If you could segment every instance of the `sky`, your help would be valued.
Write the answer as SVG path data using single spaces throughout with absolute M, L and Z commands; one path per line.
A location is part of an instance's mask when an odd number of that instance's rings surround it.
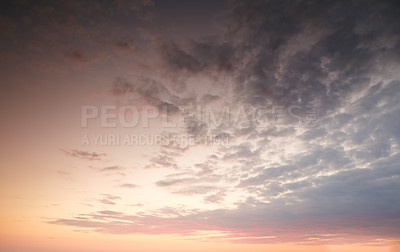
M 143 0 L 78 1 L 12 0 L 0 2 L 0 140 L 0 251 L 9 252 L 98 252 L 142 252 L 225 251 L 396 252 L 400 251 L 400 6 L 397 0 L 337 1 L 296 0 L 213 1 Z

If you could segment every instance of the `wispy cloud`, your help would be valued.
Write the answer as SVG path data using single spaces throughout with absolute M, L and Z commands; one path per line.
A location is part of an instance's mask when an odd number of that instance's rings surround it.
M 85 160 L 94 161 L 103 159 L 101 158 L 108 155 L 104 153 L 89 152 L 89 151 L 76 150 L 72 149 L 73 150 L 68 150 L 60 149 L 65 155 L 69 157 L 73 157 Z
M 126 184 L 121 184 L 117 187 L 132 189 L 140 187 L 139 186 L 135 184 L 130 183 L 124 183 Z
M 106 167 L 99 169 L 99 171 L 104 172 L 114 171 L 118 171 L 125 170 L 125 168 L 120 166 L 110 166 Z
M 116 204 L 115 201 L 121 199 L 121 197 L 108 194 L 102 194 L 103 198 L 98 200 L 100 203 L 110 205 L 114 205 Z

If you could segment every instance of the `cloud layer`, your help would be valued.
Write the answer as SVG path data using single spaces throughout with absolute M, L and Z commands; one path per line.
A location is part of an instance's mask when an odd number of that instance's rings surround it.
M 93 68 L 100 72 L 111 70 L 109 85 L 98 94 L 102 102 L 112 101 L 119 105 L 147 106 L 166 111 L 172 121 L 183 114 L 186 120 L 182 128 L 162 128 L 159 133 L 167 136 L 176 135 L 229 137 L 229 144 L 212 146 L 201 144 L 182 146 L 173 143 L 155 147 L 140 168 L 144 170 L 160 170 L 161 175 L 146 185 L 112 181 L 114 188 L 139 190 L 148 187 L 175 197 L 177 203 L 134 213 L 114 208 L 124 201 L 124 195 L 102 194 L 97 211 L 54 219 L 49 223 L 84 228 L 104 233 L 123 234 L 135 233 L 196 235 L 200 231 L 220 231 L 224 236 L 211 238 L 251 243 L 294 242 L 305 244 L 331 242 L 360 242 L 399 241 L 400 227 L 400 151 L 400 70 L 400 4 L 395 1 L 227 1 L 225 9 L 215 14 L 215 25 L 208 36 L 188 37 L 183 33 L 170 33 L 156 28 L 163 26 L 163 10 L 157 9 L 158 1 L 117 1 L 110 3 L 69 1 L 65 3 L 14 3 L 6 8 L 14 14 L 3 13 L 1 20 L 3 40 L 0 45 L 5 49 L 15 41 L 21 40 L 30 55 L 41 55 L 49 43 L 50 58 L 58 58 L 68 62 L 76 69 Z M 104 161 L 105 153 L 60 149 L 66 156 L 88 161 Z M 213 109 L 215 120 L 225 113 L 231 118 L 241 118 L 238 123 L 210 123 L 207 118 L 199 116 L 207 107 Z M 180 199 L 190 197 L 204 205 L 200 208 L 189 204 L 178 207 Z M 112 172 L 126 168 L 106 163 L 97 171 Z M 3 50 L 2 55 L 13 58 Z

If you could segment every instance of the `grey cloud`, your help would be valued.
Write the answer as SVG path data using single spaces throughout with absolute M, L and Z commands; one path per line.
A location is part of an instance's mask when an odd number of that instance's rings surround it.
M 263 170 L 261 174 L 257 174 L 259 175 L 252 177 L 244 179 L 246 180 L 241 181 L 238 187 L 242 187 L 253 186 L 262 185 L 268 182 L 268 180 L 274 180 L 285 175 L 297 169 L 293 166 L 281 166 L 279 167 L 270 167 L 266 169 Z
M 99 160 L 103 159 L 101 158 L 108 155 L 104 153 L 89 152 L 87 151 L 75 150 L 71 150 L 67 151 L 67 150 L 60 149 L 66 156 L 73 157 L 86 160 L 93 161 Z
M 143 53 L 141 48 L 134 40 L 130 39 L 121 39 L 123 40 L 118 40 L 114 45 L 115 47 L 121 54 L 123 56 L 129 57 L 136 54 L 137 55 L 141 55 L 139 54 Z
M 98 200 L 100 203 L 110 205 L 116 205 L 115 200 L 117 200 L 122 199 L 118 196 L 117 196 L 106 194 L 102 194 L 103 198 Z
M 226 150 L 226 153 L 223 158 L 224 160 L 235 159 L 251 159 L 255 160 L 259 159 L 260 151 L 260 149 L 254 149 L 249 142 L 238 145 L 234 146 L 233 146 Z
M 110 167 L 105 167 L 100 169 L 100 171 L 104 172 L 111 171 L 118 171 L 123 170 L 126 168 L 119 166 L 108 166 Z
M 223 186 L 218 183 L 227 178 L 223 174 L 219 174 L 219 172 L 217 169 L 211 170 L 207 168 L 209 166 L 206 164 L 197 164 L 196 166 L 202 170 L 196 173 L 191 171 L 179 173 L 171 174 L 167 176 L 163 179 L 156 182 L 155 184 L 160 187 L 167 188 L 171 193 L 184 195 L 205 194 L 209 195 L 222 190 Z
M 316 212 L 314 211 L 323 212 L 328 215 L 365 216 L 384 216 L 389 218 L 398 217 L 400 205 L 396 199 L 396 192 L 399 188 L 398 178 L 400 174 L 394 167 L 398 164 L 398 156 L 393 158 L 395 162 L 387 166 L 374 165 L 375 167 L 371 169 L 359 169 L 341 172 L 335 175 L 329 176 L 324 176 L 316 179 L 317 187 L 308 189 L 299 194 L 298 197 L 302 198 L 307 204 L 307 211 Z
M 285 183 L 284 186 L 286 188 L 290 190 L 294 190 L 295 191 L 306 188 L 310 186 L 312 186 L 312 184 L 311 182 L 306 180 L 302 180 L 302 181 L 293 182 L 289 183 Z
M 206 196 L 205 198 L 204 196 L 204 201 L 207 203 L 219 203 L 223 201 L 226 195 L 227 194 L 223 191 L 225 190 L 222 190 L 218 192 L 218 193 Z
M 188 116 L 186 122 L 186 127 L 187 133 L 192 135 L 195 136 L 203 136 L 207 134 L 208 130 L 208 126 L 202 121 L 197 118 L 197 116 Z
M 170 157 L 172 156 L 167 154 L 164 154 L 157 156 L 150 159 L 151 165 L 148 167 L 155 167 L 159 166 L 164 167 L 172 167 L 170 168 L 178 169 L 179 168 L 176 162 L 175 161 L 174 157 Z
M 293 127 L 279 127 L 281 128 L 276 127 L 272 127 L 269 129 L 265 130 L 261 132 L 261 135 L 268 137 L 288 137 L 292 136 L 296 133 L 296 129 Z
M 199 59 L 205 66 L 209 67 L 214 67 L 218 71 L 225 71 L 229 72 L 233 70 L 238 60 L 235 55 L 236 53 L 235 49 L 232 44 L 228 43 L 217 43 L 210 41 L 206 41 L 202 42 L 192 41 L 191 45 L 192 47 L 192 51 L 198 60 Z
M 118 96 L 122 96 L 134 91 L 134 87 L 129 82 L 124 79 L 120 78 L 118 78 L 114 81 L 113 86 L 111 91 L 110 91 L 112 95 Z
M 258 106 L 272 99 L 274 103 L 285 106 L 294 105 L 304 106 L 309 103 L 314 103 L 318 109 L 319 116 L 323 116 L 344 103 L 346 97 L 354 91 L 365 87 L 369 84 L 370 74 L 376 70 L 375 62 L 377 51 L 372 52 L 359 46 L 364 40 L 366 34 L 370 34 L 369 39 L 378 38 L 380 32 L 395 32 L 385 28 L 395 22 L 395 11 L 391 10 L 389 6 L 380 5 L 379 8 L 374 9 L 376 2 L 367 3 L 343 1 L 335 2 L 300 1 L 290 4 L 284 1 L 249 2 L 241 1 L 233 1 L 228 17 L 232 19 L 229 23 L 233 37 L 243 38 L 243 45 L 236 50 L 242 50 L 243 55 L 251 54 L 252 58 L 248 58 L 245 69 L 238 73 L 237 84 L 237 98 L 251 104 Z M 291 43 L 301 35 L 314 29 L 315 33 L 325 29 L 324 35 L 303 50 L 291 52 Z M 373 26 L 381 27 L 381 31 L 377 30 L 371 31 L 366 30 L 362 37 L 355 33 L 356 26 L 364 21 L 371 22 L 371 12 L 377 15 L 382 12 L 388 15 Z M 296 44 L 297 48 L 302 48 L 301 44 Z M 335 76 L 329 73 L 336 73 Z
M 127 183 L 119 185 L 120 186 L 118 187 L 131 189 L 139 187 L 138 185 L 130 183 Z
M 218 100 L 219 98 L 220 100 L 220 96 L 216 95 L 208 94 L 204 95 L 201 98 L 202 103 L 204 104 L 208 104 Z
M 116 43 L 115 46 L 120 49 L 125 50 L 129 50 L 131 47 L 130 43 L 126 41 L 120 41 Z
M 183 45 L 171 41 L 167 42 L 165 40 L 160 48 L 161 55 L 167 66 L 168 67 L 175 71 L 183 71 L 190 74 L 195 74 L 207 71 L 214 70 L 218 72 L 223 71 L 229 72 L 233 70 L 238 61 L 234 47 L 229 43 L 222 43 L 212 40 L 198 41 L 192 40 Z
M 114 80 L 112 89 L 110 90 L 110 94 L 113 96 L 119 97 L 123 102 L 135 105 L 151 105 L 157 108 L 159 113 L 168 113 L 168 115 L 175 115 L 179 112 L 179 108 L 181 100 L 178 96 L 173 95 L 163 84 L 157 81 L 150 78 L 144 77 L 139 78 L 131 82 L 123 78 L 118 77 Z
M 184 70 L 195 73 L 201 71 L 203 67 L 201 63 L 194 57 L 183 50 L 177 45 L 174 43 L 164 43 L 161 48 L 161 54 L 164 59 L 172 69 L 177 70 Z
M 108 199 L 102 199 L 98 201 L 101 203 L 111 205 L 115 205 L 116 203 Z
M 166 187 L 178 185 L 187 185 L 192 183 L 196 181 L 196 179 L 192 178 L 171 178 L 162 180 L 156 182 L 156 186 L 157 185 L 161 187 Z
M 317 138 L 324 137 L 326 134 L 326 130 L 323 128 L 318 128 L 316 129 L 311 129 L 304 133 L 302 137 L 306 140 L 315 140 Z
M 87 219 L 81 219 L 77 218 L 71 219 L 58 219 L 48 222 L 52 224 L 72 226 L 83 228 L 91 228 L 98 232 L 104 233 L 123 234 L 143 233 L 152 234 L 159 234 L 176 233 L 180 231 L 189 234 L 197 229 L 194 227 L 187 229 L 181 229 L 186 226 L 183 220 L 178 219 L 182 216 L 177 208 L 165 207 L 154 212 L 153 215 L 135 216 L 123 213 L 106 210 L 89 214 L 83 215 Z M 174 228 L 170 227 L 171 221 L 176 224 Z M 159 226 L 157 229 L 151 228 L 155 225 Z M 170 216 L 171 220 L 165 217 L 160 216 Z
M 113 6 L 117 6 L 118 10 L 125 14 L 126 15 L 130 15 L 134 14 L 138 19 L 145 20 L 147 21 L 152 19 L 154 15 L 154 10 L 155 2 L 151 0 L 137 0 L 133 1 L 116 1 L 116 4 Z
M 219 190 L 219 188 L 215 186 L 205 185 L 199 185 L 193 186 L 189 184 L 188 186 L 183 186 L 179 188 L 178 187 L 171 192 L 175 194 L 187 195 L 204 194 L 208 194 L 217 190 Z
M 103 210 L 105 211 L 101 211 L 97 212 L 103 215 L 110 216 L 120 216 L 123 214 L 120 212 L 113 211 L 107 210 Z
M 75 50 L 68 52 L 64 53 L 64 57 L 72 62 L 77 63 L 85 64 L 89 62 L 89 60 L 86 54 L 80 51 Z
M 200 171 L 195 175 L 200 176 L 211 174 L 212 174 L 214 170 L 209 164 L 205 163 L 201 163 L 193 165 L 198 168 L 200 168 Z

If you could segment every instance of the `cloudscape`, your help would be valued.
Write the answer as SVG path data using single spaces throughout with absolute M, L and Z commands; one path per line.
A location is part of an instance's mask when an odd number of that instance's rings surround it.
M 0 216 L 0 250 L 6 252 L 98 252 L 139 252 L 228 251 L 395 252 L 400 250 L 400 5 L 397 0 L 335 1 L 322 0 L 186 1 L 171 0 L 47 1 L 10 0 L 0 2 L 1 151 L 0 182 L 1 207 Z

